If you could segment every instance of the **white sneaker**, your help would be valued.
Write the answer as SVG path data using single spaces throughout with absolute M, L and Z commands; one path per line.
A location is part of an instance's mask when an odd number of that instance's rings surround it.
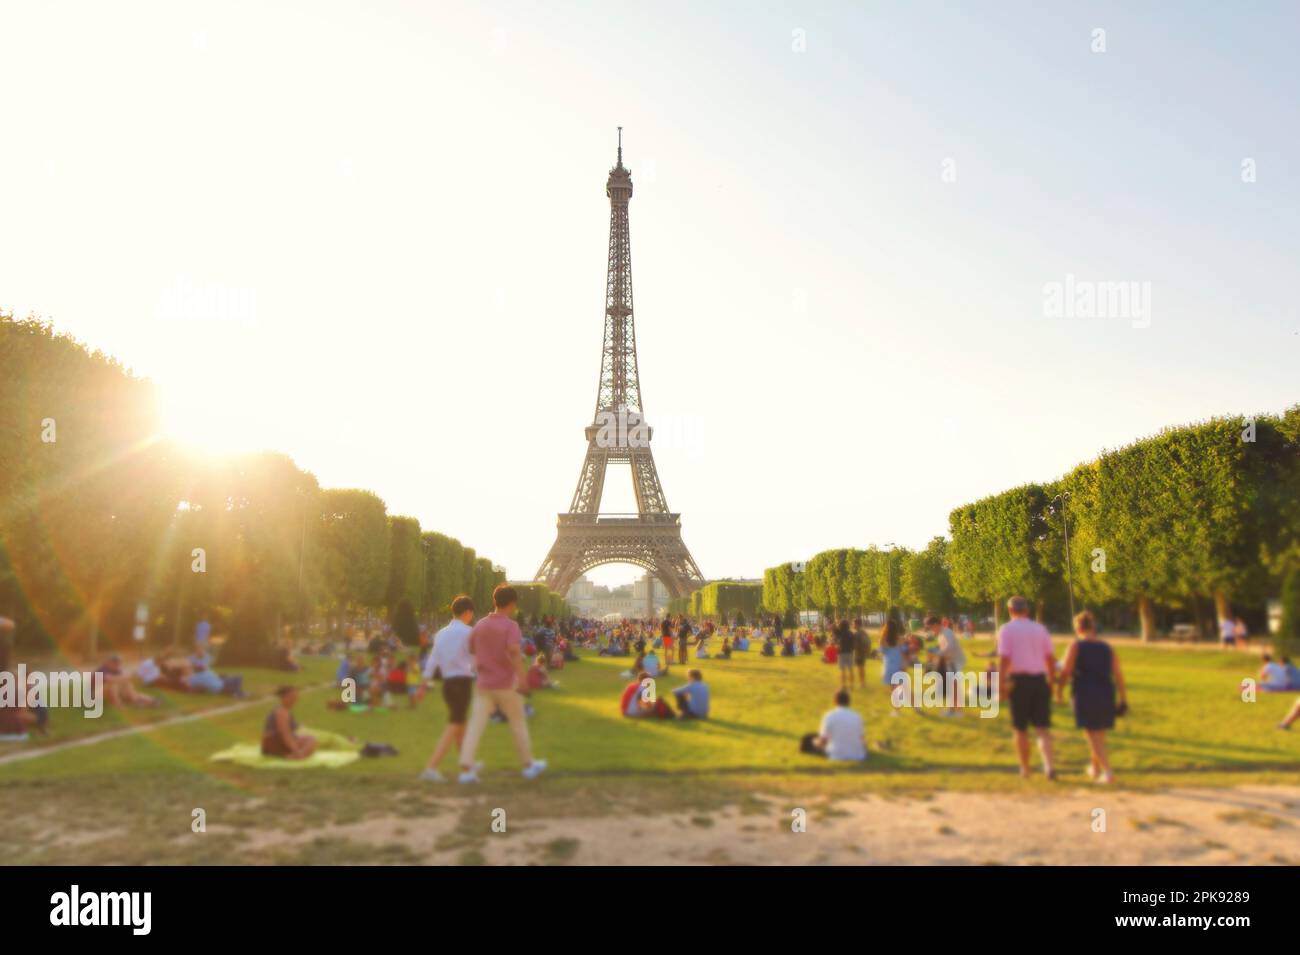
M 420 774 L 419 779 L 427 782 L 440 783 L 445 781 L 445 777 L 436 769 L 427 768 Z
M 461 784 L 475 784 L 480 781 L 477 772 L 472 769 L 468 771 L 462 771 L 458 777 L 458 782 Z
M 526 779 L 534 779 L 542 773 L 547 768 L 547 762 L 543 760 L 534 759 L 532 763 L 522 771 L 522 776 Z

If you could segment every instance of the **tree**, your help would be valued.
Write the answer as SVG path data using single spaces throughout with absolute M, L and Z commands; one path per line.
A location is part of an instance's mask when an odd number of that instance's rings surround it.
M 388 589 L 390 553 L 388 521 L 384 502 L 372 492 L 358 489 L 333 489 L 322 492 L 319 538 L 324 589 L 330 602 L 341 611 L 350 608 L 376 609 L 384 605 Z
M 1300 654 L 1300 563 L 1293 563 L 1286 572 L 1282 580 L 1281 599 L 1282 618 L 1279 630 L 1274 640 L 1274 649 L 1277 654 L 1293 656 Z
M 389 534 L 389 564 L 385 603 L 391 619 L 401 601 L 405 600 L 413 607 L 423 603 L 423 574 L 427 568 L 419 521 L 413 517 L 390 516 L 388 520 Z
M 413 605 L 408 597 L 401 597 L 398 602 L 392 615 L 392 625 L 393 631 L 403 643 L 409 646 L 413 646 L 418 642 L 419 628 Z
M 287 456 L 265 452 L 238 457 L 218 476 L 215 488 L 224 499 L 200 498 L 200 507 L 216 516 L 217 533 L 208 557 L 210 573 L 215 570 L 224 603 L 232 608 L 231 630 L 221 652 L 221 663 L 263 664 L 270 662 L 284 615 L 297 608 L 303 527 L 316 512 L 320 493 L 315 477 L 298 469 Z
M 912 554 L 902 568 L 901 599 L 904 604 L 928 611 L 946 612 L 955 609 L 955 601 L 947 559 L 948 542 L 943 536 L 936 536 L 930 541 L 925 550 Z

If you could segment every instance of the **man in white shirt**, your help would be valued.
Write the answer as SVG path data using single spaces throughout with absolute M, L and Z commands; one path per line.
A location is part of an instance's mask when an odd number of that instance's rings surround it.
M 469 642 L 475 610 L 472 599 L 465 594 L 454 598 L 451 606 L 453 619 L 435 635 L 432 648 L 426 660 L 423 675 L 425 680 L 440 678 L 442 682 L 442 694 L 449 711 L 449 721 L 420 778 L 430 782 L 442 782 L 444 778 L 437 767 L 455 743 L 459 755 L 465 734 L 468 712 L 474 689 L 474 669 Z
M 850 708 L 850 693 L 842 689 L 835 696 L 835 708 L 827 712 L 823 718 L 819 733 L 805 735 L 801 741 L 801 752 L 839 761 L 861 761 L 867 759 L 867 754 L 863 720 L 860 714 Z

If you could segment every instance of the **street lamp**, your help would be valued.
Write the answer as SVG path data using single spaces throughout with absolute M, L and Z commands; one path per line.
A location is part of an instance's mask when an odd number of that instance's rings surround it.
M 895 542 L 890 542 L 883 545 L 886 555 L 888 587 L 887 598 L 887 605 L 885 615 L 887 621 L 893 606 L 892 569 L 892 549 L 896 546 Z
M 421 618 L 424 618 L 427 587 L 427 561 L 430 545 L 430 541 L 426 540 L 421 540 L 422 556 L 422 582 L 419 600 L 419 609 Z
M 1072 573 L 1070 553 L 1068 522 L 1068 516 L 1066 508 L 1066 503 L 1070 496 L 1070 492 L 1065 491 L 1052 498 L 1053 505 L 1059 501 L 1063 523 L 1066 572 L 1071 624 L 1072 626 L 1075 614 L 1075 607 L 1072 583 Z

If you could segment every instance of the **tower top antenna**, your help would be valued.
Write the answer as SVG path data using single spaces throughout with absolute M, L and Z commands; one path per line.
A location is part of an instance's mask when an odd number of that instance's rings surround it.
M 619 126 L 618 128 L 618 165 L 622 166 L 622 153 L 621 136 L 623 127 Z

